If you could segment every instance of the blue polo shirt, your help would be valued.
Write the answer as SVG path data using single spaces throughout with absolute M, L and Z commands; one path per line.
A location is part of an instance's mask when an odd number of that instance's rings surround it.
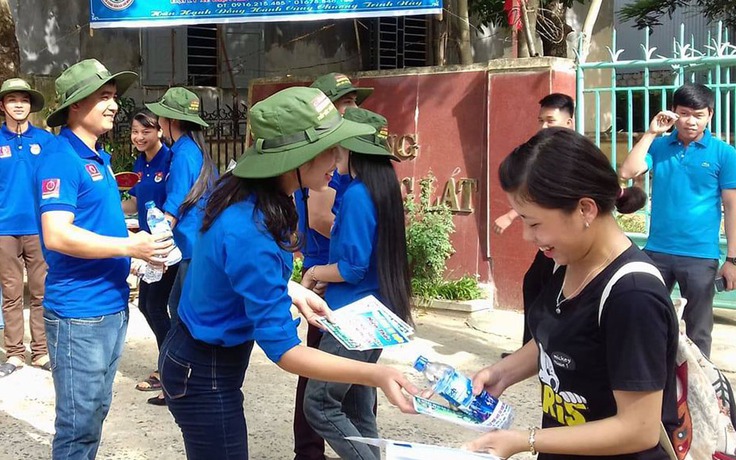
M 137 198 L 137 207 L 139 228 L 150 233 L 150 230 L 147 223 L 147 210 L 144 204 L 149 201 L 154 201 L 157 208 L 162 209 L 166 200 L 166 179 L 169 173 L 171 161 L 171 150 L 164 144 L 149 163 L 144 152 L 136 160 L 133 167 L 133 172 L 137 173 L 140 179 L 134 187 L 130 189 L 129 194 Z
M 649 236 L 645 249 L 655 252 L 706 259 L 718 259 L 720 255 L 719 246 L 721 215 L 721 194 L 723 190 L 736 188 L 736 152 L 733 147 L 716 138 L 706 129 L 701 140 L 693 142 L 686 148 L 678 138 L 676 130 L 668 136 L 660 137 L 653 142 L 646 157 L 647 164 L 653 175 L 651 198 L 651 220 Z
M 110 165 L 110 155 L 99 146 L 96 152 L 86 146 L 72 131 L 65 127 L 48 148 L 43 162 L 37 167 L 35 185 L 37 203 L 41 214 L 52 211 L 66 211 L 74 214 L 73 224 L 78 227 L 104 236 L 124 238 L 128 235 L 116 180 Z M 83 259 L 48 250 L 42 242 L 42 247 L 48 267 L 45 289 L 44 307 L 51 310 L 59 316 L 70 318 L 86 318 L 112 314 L 126 309 L 130 289 L 126 281 L 130 267 L 130 259 L 126 257 L 98 259 Z
M 367 187 L 358 179 L 353 179 L 347 186 L 333 228 L 330 241 L 329 264 L 336 263 L 339 272 L 345 281 L 341 283 L 329 283 L 324 297 L 329 306 L 335 310 L 371 294 L 381 300 L 375 249 L 377 233 L 377 213 Z
M 280 248 L 265 228 L 262 213 L 255 208 L 255 197 L 231 205 L 218 216 L 211 227 L 198 239 L 185 281 L 178 312 L 181 320 L 195 339 L 217 346 L 232 347 L 254 339 L 271 361 L 278 362 L 284 353 L 300 343 L 297 333 L 298 320 L 293 319 L 291 313 L 291 299 L 288 294 L 288 282 L 291 277 L 293 254 Z
M 39 231 L 38 215 L 35 210 L 33 176 L 36 168 L 44 156 L 48 145 L 55 138 L 52 134 L 29 124 L 28 129 L 20 135 L 8 129 L 4 122 L 0 128 L 0 235 L 9 236 L 36 235 Z
M 192 138 L 187 135 L 182 135 L 171 147 L 172 158 L 170 168 L 169 176 L 166 180 L 166 200 L 162 209 L 176 218 L 177 222 L 173 230 L 174 241 L 181 251 L 183 260 L 191 259 L 195 242 L 202 224 L 204 206 L 206 202 L 206 194 L 201 197 L 199 201 L 182 215 L 179 214 L 179 208 L 199 176 L 203 163 L 202 153 Z
M 301 188 L 294 193 L 294 199 L 298 216 L 299 216 L 298 227 L 300 233 L 304 239 L 304 243 L 301 251 L 304 258 L 303 267 L 305 270 L 315 265 L 324 265 L 328 263 L 329 259 L 329 251 L 330 239 L 326 237 L 314 230 L 306 227 L 306 218 L 307 208 L 304 202 L 304 196 Z M 349 175 L 340 175 L 335 171 L 328 185 L 331 188 L 335 190 L 335 199 L 332 209 L 332 214 L 337 215 L 344 191 L 349 181 Z M 309 190 L 305 188 L 308 198 Z

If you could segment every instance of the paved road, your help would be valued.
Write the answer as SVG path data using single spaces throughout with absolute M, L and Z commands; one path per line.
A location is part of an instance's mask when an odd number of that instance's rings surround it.
M 167 409 L 148 405 L 144 401 L 153 394 L 134 390 L 135 383 L 152 370 L 156 360 L 155 341 L 140 312 L 132 306 L 129 331 L 124 357 L 115 381 L 113 405 L 105 426 L 98 458 L 134 460 L 143 459 L 184 459 L 181 436 Z M 517 312 L 495 311 L 469 320 L 435 313 L 420 313 L 417 318 L 417 338 L 412 344 L 385 352 L 382 361 L 405 371 L 417 384 L 422 381 L 411 369 L 410 364 L 419 353 L 453 364 L 463 372 L 470 373 L 498 359 L 502 351 L 513 350 L 520 341 L 521 317 Z M 50 443 L 53 431 L 53 389 L 50 373 L 27 367 L 0 381 L 0 460 L 23 460 L 46 459 L 50 457 Z M 291 425 L 294 391 L 296 377 L 286 373 L 270 362 L 260 350 L 255 348 L 245 382 L 245 409 L 249 427 L 251 459 L 277 460 L 293 458 Z M 394 408 L 381 396 L 379 404 L 379 425 L 382 435 L 387 438 L 453 446 L 458 446 L 475 436 L 474 432 L 425 417 L 404 415 Z M 539 423 L 538 384 L 533 380 L 528 380 L 510 389 L 503 398 L 517 410 L 516 425 L 524 427 Z M 732 338 L 736 329 L 736 313 L 719 317 L 715 333 L 715 362 L 721 366 L 736 371 L 736 344 Z M 728 374 L 732 381 L 736 382 L 736 374 Z M 531 458 L 519 454 L 518 459 Z

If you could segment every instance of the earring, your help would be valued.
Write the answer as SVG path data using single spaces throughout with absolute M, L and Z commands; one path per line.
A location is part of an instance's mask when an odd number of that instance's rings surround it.
M 589 222 L 585 221 L 584 224 L 585 229 L 588 229 L 590 226 Z

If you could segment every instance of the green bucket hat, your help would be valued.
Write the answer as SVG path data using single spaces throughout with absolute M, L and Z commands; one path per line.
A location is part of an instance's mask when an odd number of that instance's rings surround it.
M 346 110 L 344 114 L 344 119 L 372 126 L 376 129 L 376 133 L 351 138 L 341 142 L 340 145 L 344 148 L 356 153 L 362 154 L 387 156 L 394 161 L 401 161 L 398 157 L 391 153 L 388 143 L 388 124 L 386 118 L 378 114 L 365 109 L 351 107 Z
M 31 88 L 30 84 L 24 80 L 19 78 L 12 78 L 3 82 L 0 88 L 0 101 L 8 94 L 15 92 L 23 92 L 28 93 L 31 101 L 31 113 L 37 112 L 43 109 L 45 102 L 44 96 L 39 92 Z
M 58 106 L 47 118 L 46 122 L 49 127 L 55 127 L 66 124 L 69 106 L 82 100 L 91 95 L 104 85 L 112 82 L 116 83 L 118 95 L 122 95 L 139 78 L 136 73 L 128 71 L 111 74 L 105 66 L 95 59 L 88 59 L 77 63 L 68 68 L 56 79 L 55 83 Z
M 376 130 L 370 126 L 344 120 L 327 96 L 316 88 L 292 87 L 283 90 L 254 105 L 249 112 L 249 121 L 254 143 L 241 157 L 233 171 L 233 175 L 244 178 L 261 178 L 274 177 L 295 169 L 313 159 L 326 150 L 350 137 L 373 134 Z
M 369 96 L 373 93 L 374 89 L 365 87 L 355 87 L 349 78 L 343 74 L 337 73 L 330 73 L 320 77 L 313 82 L 310 87 L 319 89 L 328 96 L 333 103 L 349 93 L 357 92 L 357 104 L 360 105 Z
M 200 108 L 200 100 L 197 94 L 183 87 L 173 87 L 168 89 L 160 101 L 153 103 L 147 103 L 144 105 L 157 116 L 172 119 L 191 122 L 206 128 L 210 126 L 199 116 Z

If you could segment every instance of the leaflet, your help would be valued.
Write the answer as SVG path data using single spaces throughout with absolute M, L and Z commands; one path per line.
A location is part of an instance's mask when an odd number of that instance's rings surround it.
M 382 439 L 355 437 L 346 437 L 347 440 L 358 442 L 385 448 L 385 460 L 445 460 L 449 459 L 456 460 L 503 460 L 498 457 L 490 454 L 485 454 L 472 452 L 459 449 L 415 443 Z
M 368 296 L 332 312 L 333 321 L 329 322 L 324 317 L 317 320 L 324 329 L 335 337 L 346 349 L 363 351 L 371 349 L 380 349 L 390 346 L 403 344 L 409 342 L 409 336 L 414 333 L 413 328 L 397 316 L 373 296 Z

